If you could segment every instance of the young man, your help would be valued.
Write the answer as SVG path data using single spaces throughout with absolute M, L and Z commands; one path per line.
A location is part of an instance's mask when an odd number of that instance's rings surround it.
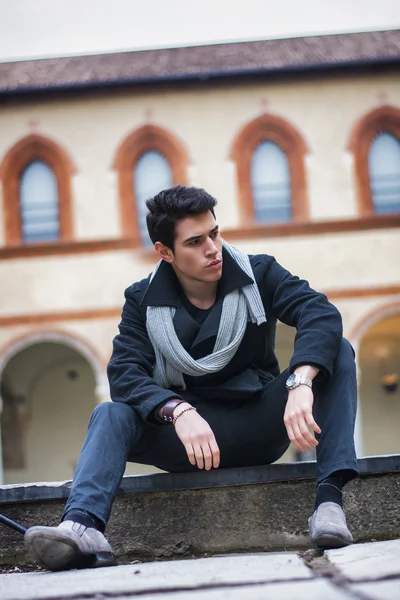
M 202 189 L 177 186 L 160 193 L 148 202 L 147 229 L 161 260 L 152 275 L 128 288 L 125 293 L 126 299 L 108 370 L 112 402 L 97 406 L 91 419 L 62 522 L 58 527 L 33 527 L 25 534 L 26 545 L 39 564 L 52 570 L 112 565 L 116 563 L 111 548 L 103 534 L 127 460 L 159 467 L 170 473 L 272 463 L 282 456 L 291 440 L 299 451 L 317 449 L 317 485 L 315 510 L 308 523 L 313 544 L 323 548 L 344 546 L 353 542 L 341 506 L 343 485 L 358 474 L 353 437 L 357 398 L 354 353 L 349 343 L 343 339 L 340 314 L 325 296 L 311 289 L 307 282 L 292 275 L 268 255 L 249 256 L 222 241 L 214 213 L 215 199 Z M 297 328 L 293 355 L 288 369 L 281 373 L 274 352 L 276 320 Z

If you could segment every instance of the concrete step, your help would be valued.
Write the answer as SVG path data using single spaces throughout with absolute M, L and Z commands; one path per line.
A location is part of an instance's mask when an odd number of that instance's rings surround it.
M 315 482 L 315 462 L 295 463 L 219 470 L 186 474 L 156 474 L 125 477 L 118 492 L 106 534 L 118 558 L 122 562 L 201 557 L 217 554 L 304 549 L 310 547 L 307 520 L 313 509 Z M 400 522 L 398 508 L 400 493 L 400 455 L 370 457 L 359 459 L 360 477 L 346 486 L 345 507 L 348 522 L 356 542 L 376 540 L 388 540 L 400 537 Z M 27 527 L 39 524 L 57 526 L 72 482 L 56 482 L 0 486 L 0 512 Z M 0 564 L 26 564 L 22 535 L 0 524 Z

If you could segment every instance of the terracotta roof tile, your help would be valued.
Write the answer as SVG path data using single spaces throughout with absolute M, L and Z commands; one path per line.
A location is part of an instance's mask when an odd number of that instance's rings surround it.
M 120 53 L 0 63 L 0 94 L 5 93 L 64 88 L 112 85 L 153 81 L 178 78 L 184 79 L 229 76 L 260 72 L 271 72 L 333 66 L 341 67 L 362 63 L 400 62 L 400 30 L 387 31 L 356 33 L 222 44 L 168 49 L 124 52 Z

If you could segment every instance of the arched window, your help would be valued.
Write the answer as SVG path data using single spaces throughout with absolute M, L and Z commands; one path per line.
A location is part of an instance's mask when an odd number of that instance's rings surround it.
M 17 246 L 38 243 L 53 243 L 57 241 L 70 241 L 73 237 L 72 216 L 71 179 L 74 169 L 73 163 L 63 148 L 56 142 L 37 134 L 32 134 L 19 141 L 5 155 L 0 165 L 0 177 L 2 181 L 4 204 L 4 220 L 5 242 L 7 246 Z
M 162 190 L 171 187 L 173 184 L 172 170 L 167 160 L 158 152 L 151 150 L 146 152 L 140 157 L 135 166 L 134 180 L 136 201 L 138 214 L 139 228 L 143 246 L 151 246 L 152 243 L 148 235 L 146 220 L 147 209 L 146 204 L 146 200 L 150 198 Z
M 240 214 L 240 221 L 243 226 L 264 225 L 292 222 L 305 222 L 308 218 L 308 209 L 304 159 L 307 150 L 305 142 L 298 131 L 286 119 L 268 114 L 264 114 L 243 127 L 237 135 L 232 148 L 231 157 L 236 166 Z
M 154 125 L 144 125 L 127 136 L 120 145 L 115 156 L 114 165 L 118 175 L 122 236 L 131 240 L 134 246 L 145 247 L 151 244 L 148 237 L 145 217 L 147 213 L 145 201 L 163 189 L 179 184 L 187 185 L 187 175 L 188 155 L 182 142 L 166 130 Z
M 58 199 L 57 183 L 56 178 L 52 170 L 47 164 L 39 160 L 31 162 L 24 170 L 20 179 L 20 202 L 22 237 L 24 242 L 53 241 L 59 239 L 59 222 Z
M 285 154 L 277 144 L 271 141 L 263 141 L 254 152 L 251 165 L 251 177 L 255 219 L 257 223 L 269 223 L 290 221 L 292 217 L 291 202 L 290 172 L 288 162 Z
M 370 185 L 373 203 L 376 214 L 384 214 L 400 212 L 400 141 L 390 133 L 384 132 L 378 135 L 371 144 L 368 157 L 368 162 L 370 178 Z
M 361 118 L 354 126 L 351 135 L 348 148 L 354 157 L 355 180 L 359 213 L 363 216 L 393 214 L 400 212 L 400 110 L 390 106 L 381 106 Z

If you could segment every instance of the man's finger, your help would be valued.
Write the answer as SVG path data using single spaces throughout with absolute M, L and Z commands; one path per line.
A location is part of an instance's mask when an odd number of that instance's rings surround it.
M 293 430 L 290 422 L 286 422 L 285 424 L 288 436 L 290 441 L 293 442 L 295 438 Z
M 308 413 L 305 418 L 308 425 L 310 427 L 314 430 L 315 433 L 320 434 L 321 432 L 321 430 L 317 423 L 315 421 L 313 417 L 312 413 Z
M 302 435 L 305 441 L 308 445 L 308 449 L 312 450 L 313 449 L 318 445 L 318 443 L 314 436 L 309 430 L 306 422 L 304 418 L 300 418 L 299 421 L 299 428 Z
M 189 460 L 189 462 L 193 465 L 197 464 L 196 463 L 196 459 L 194 449 L 191 443 L 189 443 L 185 445 L 185 447 Z
M 199 444 L 194 444 L 193 446 L 196 462 L 199 469 L 203 469 L 204 465 L 204 459 L 202 450 Z
M 297 422 L 293 422 L 292 425 L 294 436 L 294 443 L 296 447 L 297 448 L 301 451 L 307 450 L 307 446 L 303 436 L 300 430 L 299 426 Z
M 192 465 L 195 465 L 196 463 L 195 455 L 194 454 L 194 450 L 192 444 L 188 443 L 184 445 L 189 461 Z
M 303 449 L 299 444 L 296 438 L 296 435 L 292 426 L 291 422 L 287 422 L 286 427 L 289 439 L 295 446 L 296 448 L 297 449 L 302 451 Z
M 204 465 L 206 470 L 210 470 L 212 466 L 212 453 L 210 448 L 208 442 L 203 445 L 202 446 L 202 450 L 204 458 Z
M 214 468 L 218 468 L 220 463 L 220 451 L 215 439 L 211 439 L 209 443 L 210 449 L 212 453 L 212 458 L 213 466 Z

